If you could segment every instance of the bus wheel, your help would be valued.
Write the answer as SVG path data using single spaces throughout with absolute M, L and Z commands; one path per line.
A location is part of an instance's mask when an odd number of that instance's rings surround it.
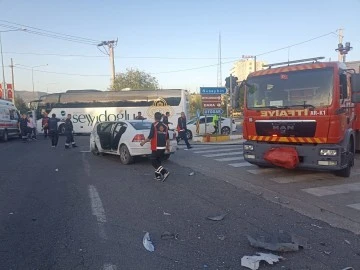
M 120 148 L 120 160 L 122 164 L 126 165 L 131 164 L 134 160 L 134 159 L 130 154 L 128 147 L 126 145 L 122 145 Z
M 59 127 L 59 134 L 61 135 L 65 134 L 65 125 L 63 124 L 62 123 Z
M 350 177 L 351 173 L 351 169 L 354 164 L 354 148 L 353 139 L 351 139 L 349 144 L 348 146 L 347 155 L 349 156 L 348 159 L 348 163 L 346 167 L 345 168 L 334 172 L 336 176 L 338 176 L 346 178 Z
M 2 137 L 2 141 L 7 142 L 8 140 L 8 135 L 7 130 L 5 130 Z

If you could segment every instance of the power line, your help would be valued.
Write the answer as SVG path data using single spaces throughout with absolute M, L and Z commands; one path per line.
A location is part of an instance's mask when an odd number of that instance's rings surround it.
M 261 56 L 275 52 L 290 48 L 307 43 L 320 38 L 331 35 L 333 34 L 337 36 L 338 35 L 334 32 L 329 32 L 329 33 L 322 35 L 297 43 L 293 44 L 277 49 L 258 54 L 255 56 Z M 189 71 L 212 67 L 219 65 L 217 63 L 215 64 L 208 65 L 190 68 L 168 71 L 152 73 L 149 73 L 155 75 L 158 74 L 162 74 L 175 73 Z M 39 70 L 33 70 L 39 72 L 56 74 L 73 76 L 77 76 L 92 77 L 90 76 L 96 77 L 94 76 L 101 77 L 107 77 L 110 75 L 96 75 L 78 74 L 64 73 L 47 71 Z M 227 64 L 237 62 L 235 61 L 237 60 L 233 61 L 222 62 L 222 64 Z M 239 57 L 235 58 L 239 60 Z M 25 68 L 20 68 L 23 69 L 27 69 Z
M 56 74 L 61 75 L 75 76 L 90 77 L 109 77 L 109 75 L 104 75 L 84 74 L 66 73 L 57 72 L 49 71 L 34 69 L 32 70 L 34 71 L 44 73 Z M 15 68 L 24 70 L 28 70 L 30 71 L 33 69 L 29 68 L 22 67 L 16 66 L 13 67 Z
M 23 27 L 24 27 L 27 29 L 32 29 L 48 33 L 62 36 L 74 39 L 86 41 L 88 42 L 99 43 L 99 40 L 87 38 L 71 35 L 61 33 L 47 30 L 31 26 L 23 24 L 16 23 L 5 20 L 0 20 L 0 22 L 1 22 L 18 26 Z M 12 27 L 14 27 L 13 25 Z

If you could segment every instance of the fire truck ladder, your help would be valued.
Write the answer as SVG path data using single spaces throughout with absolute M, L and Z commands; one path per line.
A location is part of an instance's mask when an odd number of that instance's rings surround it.
M 321 60 L 326 58 L 324 57 L 313 57 L 315 58 L 310 58 L 298 60 L 284 62 L 269 64 L 263 65 L 263 67 L 268 67 L 269 69 L 275 66 L 280 66 L 285 65 L 296 64 L 301 63 L 310 62 L 314 63 L 319 61 L 317 60 Z

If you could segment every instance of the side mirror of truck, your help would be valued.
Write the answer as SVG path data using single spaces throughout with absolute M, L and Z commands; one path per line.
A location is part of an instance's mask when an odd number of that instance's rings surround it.
M 360 103 L 360 74 L 352 74 L 351 78 L 351 82 L 352 92 L 351 101 L 354 103 Z

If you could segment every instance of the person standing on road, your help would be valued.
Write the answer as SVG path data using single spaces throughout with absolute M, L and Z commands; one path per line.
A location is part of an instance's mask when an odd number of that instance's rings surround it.
M 33 140 L 37 140 L 36 131 L 36 124 L 32 116 L 30 114 L 28 117 L 28 128 L 29 138 Z
M 68 114 L 64 124 L 65 128 L 65 137 L 66 135 L 65 149 L 69 149 L 71 144 L 73 148 L 77 147 L 75 141 L 74 142 L 73 129 L 73 125 L 71 119 L 71 114 Z
M 48 136 L 49 128 L 48 129 L 48 124 L 49 118 L 47 113 L 45 112 L 43 117 L 42 120 L 42 127 L 44 134 L 44 138 L 45 140 Z
M 163 167 L 161 162 L 164 158 L 164 153 L 170 151 L 168 128 L 161 120 L 162 116 L 160 112 L 156 112 L 154 117 L 155 121 L 151 126 L 150 133 L 147 139 L 141 142 L 140 145 L 143 146 L 146 142 L 151 142 L 151 149 L 152 151 L 150 159 L 151 159 L 152 165 L 155 169 L 155 180 L 160 181 L 164 181 L 168 177 L 170 173 Z
M 178 122 L 177 129 L 179 133 L 179 138 L 184 140 L 185 143 L 187 147 L 187 149 L 191 149 L 193 147 L 189 144 L 187 136 L 187 126 L 186 121 L 187 123 L 186 117 L 184 112 L 181 112 L 181 117 L 178 118 Z
M 218 115 L 214 115 L 213 118 L 212 123 L 214 127 L 214 132 L 211 134 L 217 134 L 218 132 L 219 117 Z
M 26 114 L 22 114 L 22 116 L 19 121 L 19 126 L 21 134 L 22 140 L 24 142 L 28 141 L 27 140 L 28 121 Z
M 173 123 L 169 122 L 170 112 L 167 112 L 163 115 L 162 122 L 169 127 L 170 126 L 168 125 Z
M 49 134 L 51 138 L 52 146 L 54 148 L 57 146 L 58 142 L 59 135 L 58 132 L 58 121 L 59 123 L 60 119 L 56 118 L 56 114 L 52 114 L 52 117 L 48 119 Z

